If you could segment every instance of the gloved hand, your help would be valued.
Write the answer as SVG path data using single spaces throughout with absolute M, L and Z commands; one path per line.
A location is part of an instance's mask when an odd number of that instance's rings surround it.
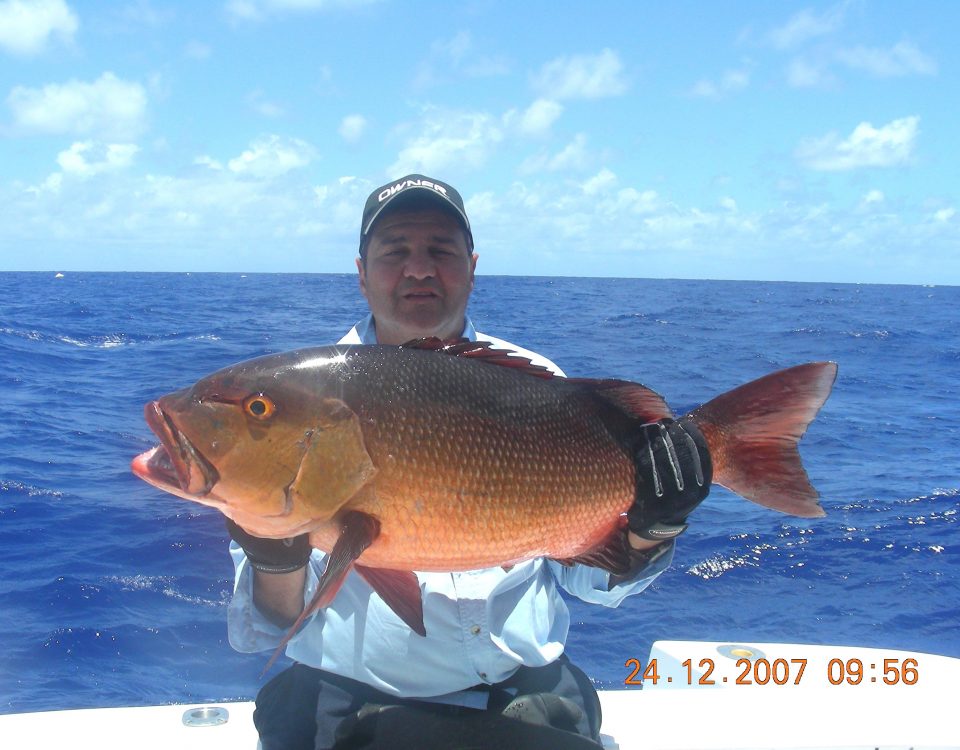
M 628 512 L 628 528 L 642 538 L 653 541 L 672 539 L 685 530 L 687 516 L 708 496 L 712 475 L 712 462 L 705 438 L 697 426 L 689 420 L 664 419 L 643 427 L 634 448 L 637 471 L 637 498 Z
M 259 572 L 276 574 L 294 572 L 306 566 L 312 550 L 307 533 L 295 537 L 283 539 L 270 539 L 252 536 L 229 518 L 225 518 L 227 530 L 230 536 L 243 550 L 253 568 Z

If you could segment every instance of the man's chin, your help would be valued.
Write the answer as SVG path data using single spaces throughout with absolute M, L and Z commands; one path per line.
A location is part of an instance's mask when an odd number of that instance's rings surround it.
M 436 308 L 428 309 L 424 306 L 419 305 L 409 309 L 405 309 L 388 324 L 383 326 L 384 331 L 389 330 L 390 343 L 398 344 L 415 339 L 437 337 L 446 340 L 458 338 L 462 335 L 463 319 L 453 321 Z M 381 329 L 378 323 L 378 337 L 382 343 L 387 343 L 379 335 Z

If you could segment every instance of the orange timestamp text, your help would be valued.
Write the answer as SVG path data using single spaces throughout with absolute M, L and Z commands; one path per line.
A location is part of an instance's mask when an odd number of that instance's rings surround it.
M 734 675 L 714 676 L 716 664 L 712 658 L 703 658 L 695 665 L 691 658 L 680 663 L 685 673 L 664 675 L 660 674 L 656 657 L 651 659 L 645 664 L 636 658 L 626 659 L 625 666 L 630 671 L 623 683 L 628 686 L 639 686 L 646 682 L 655 685 L 662 681 L 690 686 L 713 686 L 721 683 L 739 685 L 800 685 L 807 672 L 808 660 L 804 658 L 789 659 L 741 658 L 736 660 L 735 667 L 738 672 Z M 915 658 L 891 658 L 870 662 L 855 658 L 847 659 L 834 658 L 827 662 L 825 678 L 830 685 L 858 685 L 863 684 L 914 685 L 919 681 L 919 665 Z

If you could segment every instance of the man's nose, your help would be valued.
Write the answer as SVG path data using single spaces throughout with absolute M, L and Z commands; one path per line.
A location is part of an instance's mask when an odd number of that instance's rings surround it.
M 420 279 L 430 278 L 435 275 L 436 265 L 433 259 L 428 252 L 414 252 L 408 258 L 404 268 L 405 275 L 411 278 Z

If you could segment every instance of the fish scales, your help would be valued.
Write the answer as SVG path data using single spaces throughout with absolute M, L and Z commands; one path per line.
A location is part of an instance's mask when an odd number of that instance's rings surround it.
M 364 362 L 367 353 L 358 356 L 355 367 L 343 380 L 342 399 L 357 411 L 367 450 L 378 469 L 373 492 L 347 507 L 376 515 L 381 521 L 381 535 L 359 560 L 366 564 L 422 570 L 474 569 L 543 555 L 569 557 L 588 549 L 611 530 L 619 513 L 627 510 L 634 497 L 634 466 L 617 438 L 599 416 L 601 408 L 585 389 L 559 381 L 545 381 L 507 368 L 415 350 L 370 351 L 372 361 Z

